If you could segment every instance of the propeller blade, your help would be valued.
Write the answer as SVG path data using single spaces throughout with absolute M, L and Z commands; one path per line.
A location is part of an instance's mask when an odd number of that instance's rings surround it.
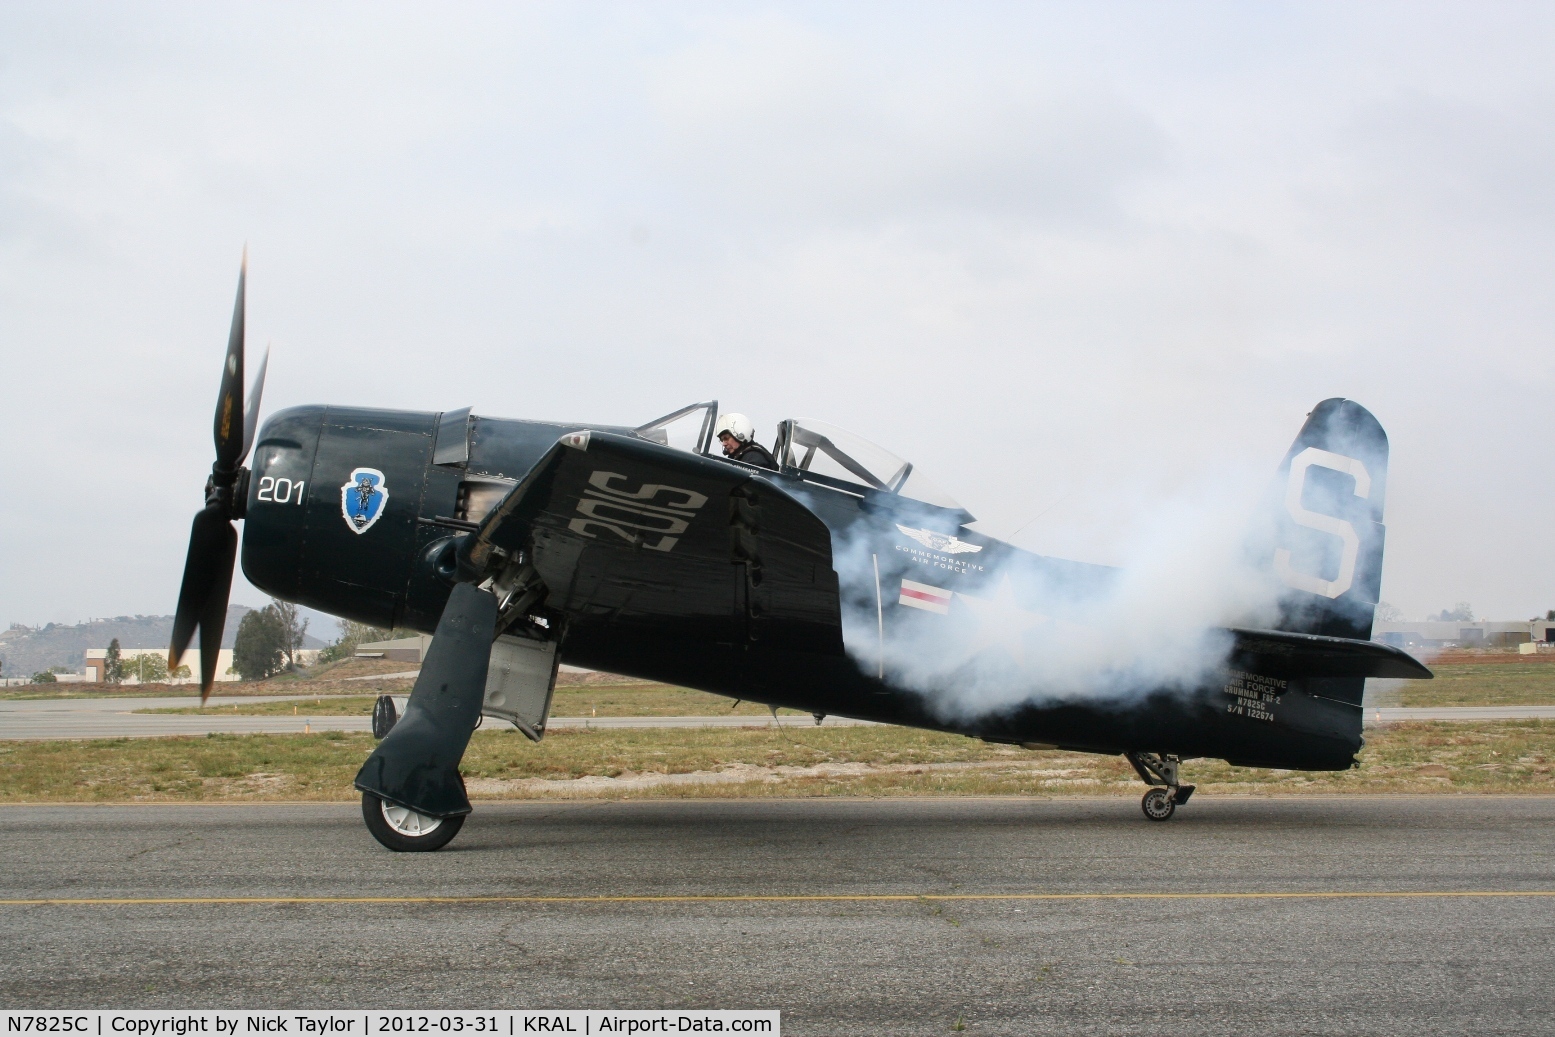
M 170 671 L 176 669 L 193 636 L 196 627 L 206 613 L 208 600 L 219 584 L 230 587 L 233 552 L 226 547 L 229 541 L 235 543 L 236 533 L 220 506 L 212 504 L 197 513 L 192 523 L 181 588 L 175 616 L 168 660 Z
M 259 369 L 251 389 L 244 415 L 244 432 L 239 464 L 248 457 L 254 440 L 270 352 L 268 343 Z
M 268 357 L 268 348 L 247 409 L 243 409 L 246 276 L 247 255 L 245 246 L 213 427 L 217 458 L 206 486 L 206 505 L 193 519 L 168 657 L 169 671 L 176 670 L 198 626 L 200 637 L 202 706 L 208 697 L 215 681 L 238 541 L 233 523 L 234 497 L 242 473 L 240 467 L 252 441 Z
M 245 419 L 242 410 L 245 381 L 244 371 L 246 254 L 245 246 L 227 351 L 224 363 L 214 423 L 214 435 L 218 469 L 234 470 L 241 461 L 244 443 Z
M 218 674 L 218 666 L 238 542 L 237 532 L 230 522 L 225 524 L 214 563 L 213 581 L 209 589 L 200 618 L 201 706 L 208 699 Z

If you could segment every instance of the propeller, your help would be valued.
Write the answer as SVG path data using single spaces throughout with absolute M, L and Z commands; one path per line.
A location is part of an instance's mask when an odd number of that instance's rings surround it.
M 169 671 L 176 669 L 198 626 L 201 676 L 201 700 L 202 706 L 213 688 L 239 538 L 231 522 L 244 516 L 249 471 L 241 466 L 252 446 L 268 360 L 268 347 L 245 408 L 242 396 L 244 385 L 246 252 L 245 247 L 214 419 L 215 461 L 205 487 L 205 507 L 194 516 L 168 656 Z

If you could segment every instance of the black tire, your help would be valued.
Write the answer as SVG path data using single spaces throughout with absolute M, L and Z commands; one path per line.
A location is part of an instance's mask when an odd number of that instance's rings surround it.
M 465 820 L 464 815 L 435 820 L 390 804 L 371 793 L 363 792 L 362 811 L 367 828 L 378 842 L 389 849 L 398 852 L 430 852 L 440 849 L 451 841 L 460 831 Z M 431 822 L 422 834 L 413 834 L 405 829 Z M 390 812 L 410 815 L 396 822 L 389 817 Z
M 1176 804 L 1174 798 L 1169 790 L 1161 787 L 1155 787 L 1146 792 L 1141 802 L 1141 807 L 1146 817 L 1153 821 L 1162 822 L 1169 820 L 1174 815 Z
M 397 710 L 392 696 L 381 694 L 375 703 L 372 714 L 372 732 L 374 737 L 381 740 L 391 731 L 397 722 Z

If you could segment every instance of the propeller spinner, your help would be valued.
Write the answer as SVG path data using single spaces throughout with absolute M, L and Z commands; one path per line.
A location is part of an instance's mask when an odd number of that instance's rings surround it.
M 168 658 L 169 671 L 176 669 L 198 626 L 201 676 L 201 703 L 206 702 L 214 684 L 239 537 L 231 522 L 244 516 L 249 472 L 242 465 L 252 445 L 268 359 L 268 348 L 245 408 L 242 396 L 244 379 L 246 252 L 245 248 L 215 414 L 214 431 L 216 458 L 206 485 L 204 508 L 194 516 Z

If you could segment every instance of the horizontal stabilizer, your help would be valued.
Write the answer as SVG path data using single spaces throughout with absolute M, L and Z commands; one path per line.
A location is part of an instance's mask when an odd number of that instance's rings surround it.
M 1434 674 L 1418 660 L 1398 648 L 1376 642 L 1273 630 L 1232 628 L 1235 644 L 1232 655 L 1233 665 L 1259 672 L 1296 677 L 1358 677 L 1430 679 Z

